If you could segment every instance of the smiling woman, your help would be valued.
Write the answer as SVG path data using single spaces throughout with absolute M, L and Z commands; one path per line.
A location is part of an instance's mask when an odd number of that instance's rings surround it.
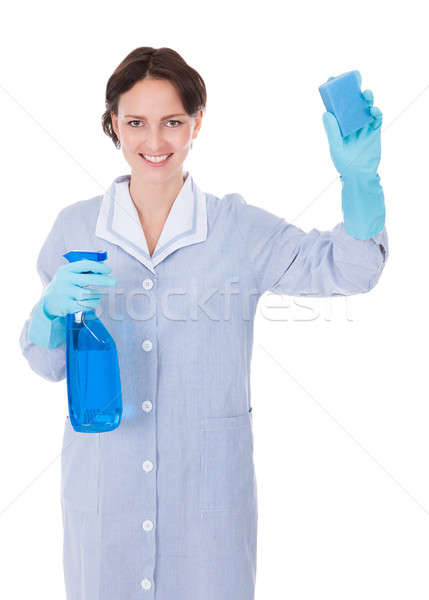
M 121 148 L 125 159 L 131 167 L 131 177 L 128 190 L 136 208 L 151 256 L 154 251 L 171 208 L 183 184 L 183 164 L 201 127 L 206 104 L 206 88 L 201 76 L 172 49 L 142 47 L 133 51 L 121 62 L 109 79 L 106 88 L 106 109 L 102 118 L 103 130 L 112 140 L 117 148 Z
M 188 65 L 178 53 L 169 48 L 160 48 L 142 47 L 134 50 L 125 57 L 115 70 L 109 79 L 106 88 L 106 110 L 102 117 L 102 124 L 104 132 L 112 139 L 118 149 L 121 144 L 112 122 L 112 114 L 118 117 L 119 103 L 121 95 L 132 89 L 135 84 L 146 78 L 157 79 L 161 81 L 168 81 L 176 90 L 181 102 L 181 110 L 174 114 L 158 112 L 161 122 L 179 116 L 188 118 L 197 116 L 200 110 L 205 110 L 207 97 L 204 81 L 197 71 Z M 134 112 L 130 111 L 123 114 L 124 118 L 143 120 L 147 119 L 139 109 Z M 137 110 L 142 106 L 137 103 Z
M 178 189 L 171 189 L 172 180 L 180 188 L 182 183 L 181 174 L 181 167 L 189 152 L 192 142 L 196 137 L 201 126 L 203 112 L 202 108 L 190 114 L 183 113 L 182 99 L 176 85 L 169 80 L 147 75 L 129 89 L 121 93 L 110 114 L 112 129 L 122 149 L 124 157 L 136 173 L 139 185 L 134 187 L 135 196 L 140 208 L 147 208 L 150 202 L 155 208 L 161 208 L 171 196 L 171 190 L 177 195 Z M 181 114 L 181 120 L 171 117 Z M 159 167 L 165 167 L 168 163 L 169 167 L 159 171 Z M 156 183 L 156 196 L 152 187 Z M 157 169 L 158 173 L 153 172 L 154 165 Z M 144 160 L 143 169 L 141 158 Z M 164 115 L 169 110 L 168 116 Z M 144 111 L 145 116 L 140 115 Z
M 51 288 L 69 250 L 106 250 L 119 288 L 117 295 L 101 294 L 103 321 L 116 343 L 121 372 L 123 417 L 117 430 L 96 434 L 75 432 L 67 421 L 64 429 L 62 457 L 62 505 L 64 524 L 64 571 L 68 599 L 114 600 L 146 598 L 168 600 L 254 600 L 256 570 L 257 500 L 253 453 L 253 416 L 250 383 L 254 320 L 258 300 L 266 291 L 294 296 L 343 296 L 368 292 L 377 283 L 388 255 L 387 235 L 380 220 L 372 238 L 356 239 L 341 222 L 332 231 L 304 231 L 262 208 L 250 205 L 237 193 L 218 196 L 204 192 L 182 166 L 201 127 L 207 94 L 202 79 L 174 50 L 143 47 L 132 51 L 117 68 L 107 83 L 103 130 L 122 151 L 132 173 L 117 176 L 103 194 L 65 207 L 58 216 L 40 252 L 37 265 L 45 290 Z M 88 267 L 86 260 L 82 266 L 77 261 L 75 283 L 59 294 L 57 310 L 47 314 L 44 294 L 20 334 L 22 350 L 34 371 L 52 381 L 65 379 L 64 315 L 70 315 L 70 295 L 82 311 L 82 278 Z M 373 169 L 347 175 L 343 183 L 353 196 L 354 210 L 362 217 L 377 183 Z M 335 165 L 344 162 L 344 147 L 332 136 Z M 39 339 L 29 336 L 31 322 L 43 332 Z M 358 139 L 346 144 L 349 151 Z

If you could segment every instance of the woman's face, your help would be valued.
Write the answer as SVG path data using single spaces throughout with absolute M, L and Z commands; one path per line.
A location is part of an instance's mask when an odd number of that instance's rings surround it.
M 167 80 L 146 78 L 136 83 L 130 90 L 120 96 L 118 107 L 118 116 L 111 112 L 113 129 L 121 143 L 123 154 L 133 173 L 148 183 L 160 183 L 169 179 L 178 172 L 182 173 L 182 165 L 201 126 L 203 113 L 201 109 L 195 118 L 187 115 L 175 87 Z M 161 162 L 150 162 L 149 158 L 171 155 Z

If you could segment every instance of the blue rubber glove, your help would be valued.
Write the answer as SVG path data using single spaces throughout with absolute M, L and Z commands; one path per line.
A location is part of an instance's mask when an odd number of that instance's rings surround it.
M 54 277 L 45 290 L 33 313 L 29 331 L 29 338 L 33 343 L 46 348 L 54 348 L 65 342 L 66 334 L 66 315 L 95 308 L 101 300 L 101 294 L 99 290 L 88 289 L 84 286 L 114 286 L 118 281 L 106 274 L 111 272 L 111 267 L 101 262 L 86 259 L 63 265 L 59 267 Z M 85 271 L 92 271 L 92 273 L 85 273 Z
M 379 108 L 373 106 L 373 94 L 370 89 L 361 93 L 367 102 L 373 118 L 371 122 L 356 132 L 343 138 L 336 117 L 331 113 L 327 112 L 323 113 L 323 123 L 328 139 L 331 157 L 342 181 L 342 207 L 344 219 L 344 225 L 347 233 L 358 239 L 369 239 L 383 230 L 385 222 L 385 213 L 384 196 L 377 172 L 381 156 L 381 143 L 380 139 L 382 119 L 382 114 Z

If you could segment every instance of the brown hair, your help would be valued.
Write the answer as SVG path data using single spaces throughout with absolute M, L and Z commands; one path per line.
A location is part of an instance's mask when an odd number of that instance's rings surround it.
M 182 101 L 183 106 L 187 114 L 195 117 L 201 109 L 205 110 L 207 97 L 205 83 L 197 71 L 189 66 L 181 56 L 175 51 L 166 47 L 156 49 L 151 47 L 139 47 L 129 53 L 117 67 L 107 82 L 105 97 L 106 110 L 102 116 L 102 126 L 104 131 L 113 141 L 116 147 L 120 148 L 120 143 L 113 129 L 111 117 L 111 112 L 118 115 L 119 96 L 133 87 L 135 83 L 148 76 L 152 78 L 169 80 L 175 87 Z

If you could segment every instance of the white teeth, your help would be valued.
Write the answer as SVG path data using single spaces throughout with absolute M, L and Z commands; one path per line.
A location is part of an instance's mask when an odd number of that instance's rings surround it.
M 163 161 L 170 156 L 170 154 L 166 154 L 168 155 L 165 155 L 157 157 L 147 155 L 143 155 L 145 159 L 150 161 L 151 162 L 158 163 Z

